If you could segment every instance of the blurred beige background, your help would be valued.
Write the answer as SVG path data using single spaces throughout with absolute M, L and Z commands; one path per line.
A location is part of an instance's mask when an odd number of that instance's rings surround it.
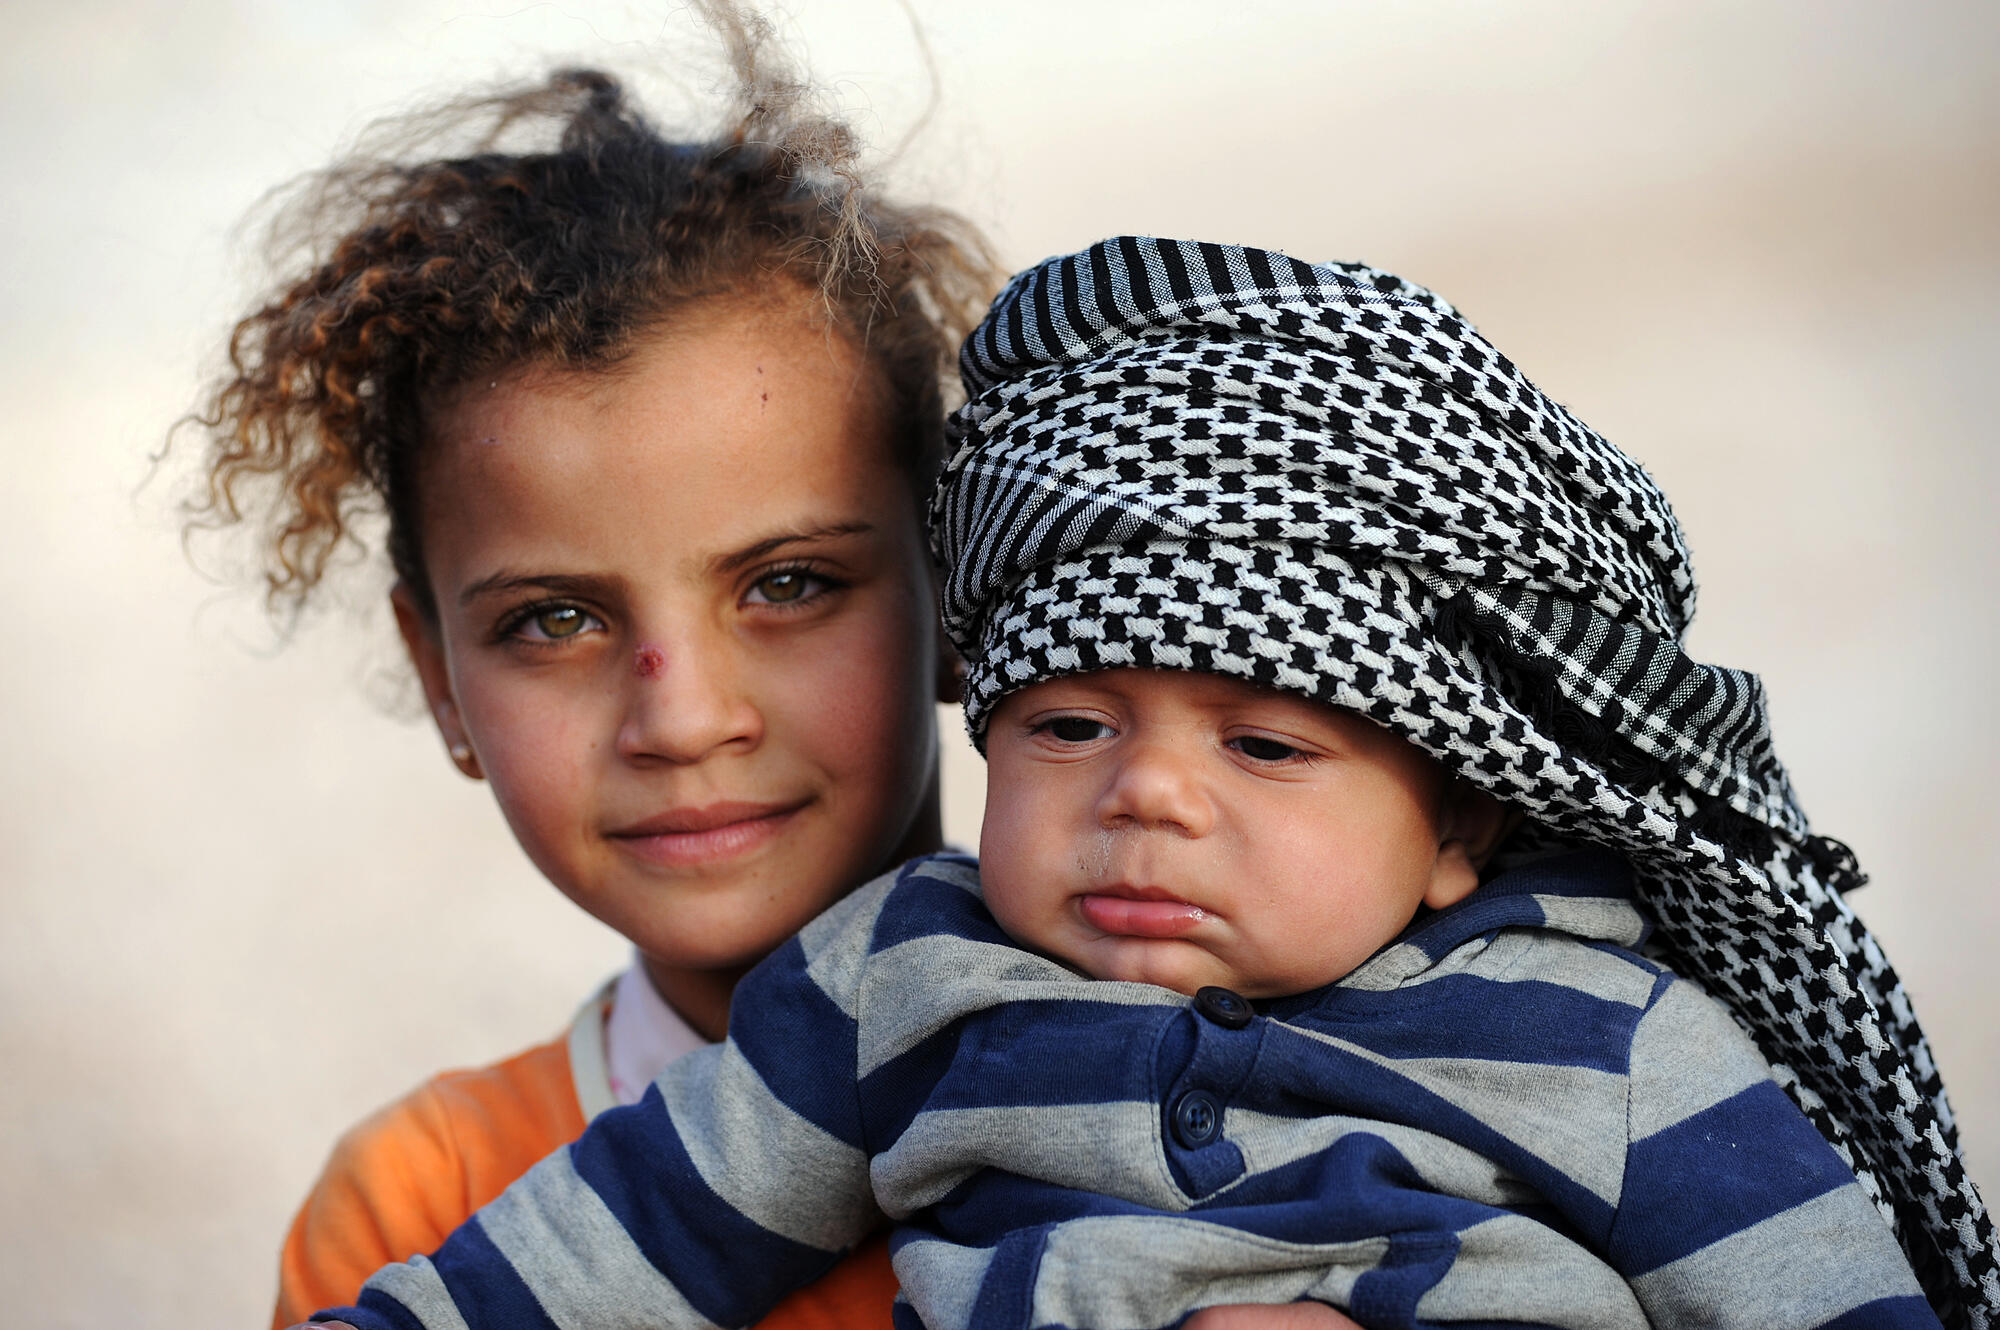
M 1991 843 L 1999 794 L 2000 437 L 1991 414 L 2000 336 L 2000 8 L 1984 3 L 1434 3 L 914 2 L 934 50 L 942 101 L 897 177 L 988 222 L 1012 265 L 1125 229 L 1278 246 L 1304 258 L 1361 257 L 1441 289 L 1549 390 L 1656 471 L 1681 512 L 1704 582 L 1696 654 L 1762 672 L 1800 793 L 1821 829 L 1851 840 L 1876 881 L 1856 902 L 1903 969 L 1955 1095 L 1974 1177 L 2000 1193 L 2000 872 Z M 255 276 L 235 223 L 266 187 L 324 160 L 371 116 L 492 76 L 580 58 L 632 71 L 669 121 L 712 83 L 713 61 L 678 5 L 419 1 L 11 6 L 0 68 L 1 553 L 10 647 L 0 658 L 7 753 L 0 823 L 0 1279 L 15 1326 L 257 1325 L 266 1314 L 279 1234 L 337 1130 L 438 1067 L 493 1058 L 556 1031 L 622 948 L 534 877 L 480 788 L 457 780 L 427 729 L 392 715 L 395 659 L 383 614 L 329 613 L 278 650 L 251 597 L 190 571 L 173 529 L 176 460 L 149 482 L 148 457 L 194 393 Z M 894 0 L 792 0 L 784 28 L 876 145 L 893 145 L 924 108 L 923 64 Z M 979 770 L 959 745 L 947 789 L 954 835 L 976 838 Z M 380 581 L 352 579 L 354 605 L 372 606 Z

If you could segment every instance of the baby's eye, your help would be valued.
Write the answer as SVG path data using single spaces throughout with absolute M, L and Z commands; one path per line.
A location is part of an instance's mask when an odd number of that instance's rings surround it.
M 1262 736 L 1243 735 L 1229 741 L 1229 745 L 1253 761 L 1274 763 L 1289 761 L 1307 756 L 1303 750 L 1278 740 Z
M 776 605 L 792 604 L 805 600 L 828 589 L 829 583 L 827 579 L 802 569 L 792 569 L 770 573 L 753 583 L 746 598 L 752 603 L 764 603 Z
M 1060 716 L 1044 722 L 1038 728 L 1056 740 L 1066 743 L 1088 743 L 1107 736 L 1111 733 L 1110 727 L 1102 721 L 1082 716 Z
M 571 605 L 551 605 L 529 610 L 511 626 L 510 635 L 524 640 L 549 642 L 565 640 L 593 628 L 603 628 L 601 621 L 584 609 Z

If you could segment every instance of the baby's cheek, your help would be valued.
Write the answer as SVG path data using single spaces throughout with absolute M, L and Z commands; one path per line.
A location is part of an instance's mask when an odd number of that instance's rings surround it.
M 1073 867 L 1065 864 L 1062 847 L 1049 840 L 1047 819 L 1037 819 L 1028 808 L 997 809 L 989 802 L 988 816 L 982 828 L 980 850 L 982 892 L 991 913 L 1012 938 L 1028 946 L 1073 961 L 1079 958 L 1072 954 L 1081 935 L 1081 925 L 1069 906 Z
M 996 779 L 997 773 L 990 768 L 979 845 L 982 891 L 990 909 L 998 919 L 1014 912 L 1020 903 L 1024 880 L 1032 871 L 1031 859 L 1035 846 L 1029 826 L 1015 801 L 1007 797 L 1004 778 Z

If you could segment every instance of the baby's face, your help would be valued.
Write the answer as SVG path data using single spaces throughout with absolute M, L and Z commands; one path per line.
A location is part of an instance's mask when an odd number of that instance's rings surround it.
M 1401 931 L 1422 902 L 1440 908 L 1468 894 L 1478 879 L 1449 823 L 1442 769 L 1412 745 L 1356 714 L 1213 674 L 1135 669 L 1062 677 L 1008 695 L 992 717 L 987 743 L 988 789 L 981 848 L 983 890 L 990 910 L 1012 937 L 1095 978 L 1147 982 L 1187 993 L 1215 984 L 1254 998 L 1303 992 L 1340 978 Z

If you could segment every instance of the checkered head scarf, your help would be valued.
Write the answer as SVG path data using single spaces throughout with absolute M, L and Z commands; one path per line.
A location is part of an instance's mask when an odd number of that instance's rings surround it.
M 1690 660 L 1679 647 L 1696 599 L 1688 552 L 1671 509 L 1643 469 L 1538 390 L 1441 298 L 1382 271 L 1226 246 L 1119 237 L 1020 274 L 962 350 L 966 394 L 930 514 L 947 630 L 967 662 L 965 717 L 976 744 L 1004 694 L 1053 676 L 1117 667 L 1192 669 L 1240 678 L 1367 714 L 1528 817 L 1516 844 L 1610 846 L 1631 861 L 1665 961 L 1726 1003 L 1889 1219 L 1946 1325 L 2000 1328 L 1994 1227 L 1963 1167 L 1943 1086 L 1900 981 L 1841 893 L 1864 881 L 1846 847 L 1812 834 L 1772 748 L 1761 684 L 1751 675 Z

